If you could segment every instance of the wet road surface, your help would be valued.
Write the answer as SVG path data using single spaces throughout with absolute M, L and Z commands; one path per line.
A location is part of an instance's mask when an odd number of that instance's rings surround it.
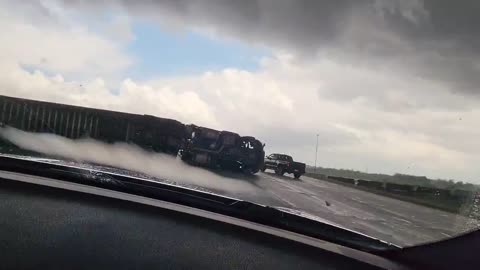
M 401 246 L 409 246 L 448 238 L 478 226 L 478 221 L 462 216 L 399 200 L 304 176 L 297 180 L 289 176 L 278 176 L 268 172 L 260 173 L 249 179 L 233 174 L 222 174 L 218 187 L 200 190 L 214 192 L 224 195 L 284 209 L 290 212 L 306 216 L 310 215 L 361 233 Z M 40 161 L 64 164 L 98 170 L 127 174 L 139 177 L 145 177 L 152 180 L 165 181 L 139 173 L 103 166 L 74 162 L 65 162 L 56 160 L 40 159 Z M 240 183 L 248 188 L 236 189 L 229 188 L 229 183 Z
M 300 181 L 287 177 L 280 177 L 273 174 L 264 173 L 260 175 L 261 180 L 257 183 L 265 192 L 283 203 L 286 207 L 301 210 L 342 226 L 400 246 L 409 246 L 447 238 L 469 229 L 478 222 L 462 216 L 379 195 L 333 183 L 302 176 Z

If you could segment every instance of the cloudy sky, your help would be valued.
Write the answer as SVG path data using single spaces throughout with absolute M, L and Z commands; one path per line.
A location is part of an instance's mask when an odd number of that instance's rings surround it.
M 480 8 L 480 1 L 418 0 L 244 0 L 84 1 L 80 0 L 32 1 L 0 1 L 0 94 L 174 118 L 186 123 L 193 123 L 255 136 L 265 142 L 267 152 L 284 152 L 310 164 L 314 163 L 316 134 L 319 138 L 318 165 L 326 167 L 347 168 L 373 172 L 392 173 L 399 172 L 480 183 L 479 151 L 480 121 L 480 37 L 477 12 Z

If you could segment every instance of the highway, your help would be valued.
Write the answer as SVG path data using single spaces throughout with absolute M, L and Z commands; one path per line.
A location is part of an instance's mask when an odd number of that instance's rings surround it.
M 268 173 L 259 174 L 259 181 L 254 183 L 264 192 L 263 196 L 243 194 L 243 198 L 247 198 L 256 202 L 299 210 L 352 230 L 401 246 L 409 246 L 444 239 L 478 226 L 478 222 L 462 216 L 379 195 L 333 183 L 302 176 L 300 180 L 296 180 L 288 176 L 281 177 Z
M 208 185 L 200 190 L 237 198 L 275 207 L 297 214 L 334 224 L 368 235 L 393 244 L 404 247 L 448 238 L 455 235 L 480 226 L 479 221 L 470 219 L 462 216 L 379 195 L 333 183 L 302 176 L 298 181 L 289 176 L 278 176 L 270 172 L 261 173 L 249 178 L 240 175 L 227 173 L 205 174 L 205 170 L 186 166 L 184 170 L 179 170 L 180 176 L 176 179 L 185 179 L 185 181 L 172 181 L 158 176 L 152 177 L 144 173 L 110 167 L 70 161 L 69 162 L 52 159 L 36 159 L 39 161 L 57 163 L 70 166 L 76 166 L 91 169 L 131 175 L 137 177 L 142 177 L 157 181 L 172 182 L 190 187 L 197 187 L 198 182 L 193 181 L 192 177 L 212 178 L 211 182 L 201 182 Z M 182 176 L 186 170 L 193 170 Z M 22 157 L 30 159 L 36 158 Z

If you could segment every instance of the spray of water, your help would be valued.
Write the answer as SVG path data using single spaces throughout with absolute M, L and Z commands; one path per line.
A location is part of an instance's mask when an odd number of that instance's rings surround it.
M 10 127 L 0 127 L 0 137 L 7 140 L 21 148 L 49 155 L 58 156 L 82 162 L 92 162 L 139 172 L 160 178 L 182 183 L 191 184 L 211 189 L 225 191 L 229 193 L 241 193 L 254 191 L 255 187 L 247 181 L 237 179 L 227 178 L 204 169 L 187 165 L 180 160 L 168 155 L 148 152 L 135 145 L 124 143 L 107 144 L 91 139 L 82 139 L 74 140 L 52 134 L 44 133 L 32 133 L 23 131 Z

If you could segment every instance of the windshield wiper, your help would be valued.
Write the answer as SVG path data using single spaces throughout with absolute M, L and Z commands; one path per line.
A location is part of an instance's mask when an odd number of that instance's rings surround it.
M 250 202 L 170 184 L 134 177 L 89 169 L 15 158 L 11 157 L 0 156 L 0 170 L 44 177 L 102 188 L 179 204 L 217 213 L 289 231 L 339 244 L 356 249 L 374 253 L 390 250 L 396 250 L 401 248 L 389 243 L 339 227 L 308 218 L 283 210 Z

